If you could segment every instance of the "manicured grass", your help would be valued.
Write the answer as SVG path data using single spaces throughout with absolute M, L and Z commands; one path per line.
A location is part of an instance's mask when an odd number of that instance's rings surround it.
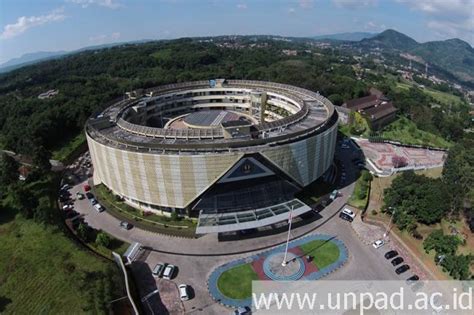
M 81 132 L 80 134 L 72 139 L 64 145 L 59 148 L 60 149 L 54 150 L 53 149 L 52 155 L 52 159 L 62 161 L 64 161 L 68 159 L 70 155 L 74 152 L 82 145 L 86 142 L 86 138 L 84 133 Z
M 2 302 L 0 310 L 4 314 L 73 314 L 84 313 L 83 307 L 87 305 L 90 292 L 81 286 L 81 280 L 85 273 L 96 273 L 97 277 L 89 279 L 92 286 L 101 281 L 102 274 L 108 267 L 114 267 L 113 263 L 94 256 L 79 247 L 56 228 L 43 226 L 21 217 L 14 217 L 14 213 L 2 212 L 0 216 L 0 251 L 3 257 L 0 261 L 0 297 Z
M 314 240 L 299 246 L 299 248 L 303 251 L 305 255 L 309 255 L 313 258 L 312 263 L 315 264 L 318 269 L 321 269 L 330 265 L 334 263 L 338 260 L 340 254 L 340 250 L 336 244 L 330 241 L 326 240 Z
M 245 299 L 250 297 L 252 292 L 252 280 L 259 280 L 257 274 L 252 268 L 250 264 L 245 264 L 233 268 L 228 270 L 221 274 L 218 279 L 217 284 L 218 288 L 222 294 L 230 298 L 235 299 Z
M 359 176 L 359 177 L 356 182 L 355 185 L 353 193 L 349 199 L 348 204 L 354 207 L 358 208 L 362 210 L 366 208 L 369 198 L 369 192 L 371 183 L 369 182 L 364 181 L 364 180 L 363 176 Z M 365 196 L 361 199 L 360 196 Z M 365 194 L 363 191 L 365 188 Z
M 363 189 L 360 184 L 359 179 L 355 186 L 354 192 L 351 196 L 348 201 L 348 204 L 354 207 L 362 210 L 365 209 L 366 206 L 368 201 L 368 194 L 366 194 L 366 197 L 361 199 L 360 200 L 357 196 L 359 191 L 360 191 Z M 368 192 L 368 187 L 367 190 Z
M 424 131 L 418 129 L 415 124 L 404 117 L 398 119 L 383 129 L 380 135 L 384 138 L 387 139 L 400 142 L 404 144 L 425 145 L 443 148 L 448 148 L 452 144 L 441 137 L 431 133 Z

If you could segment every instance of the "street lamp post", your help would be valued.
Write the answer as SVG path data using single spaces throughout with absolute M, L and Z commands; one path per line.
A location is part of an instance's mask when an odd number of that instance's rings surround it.
M 390 220 L 390 221 L 387 227 L 386 231 L 383 235 L 383 238 L 386 238 L 387 237 L 389 232 L 391 228 L 392 223 L 394 215 L 396 211 L 397 210 L 393 210 Z
M 294 206 L 292 204 L 289 216 L 289 225 L 287 239 L 284 256 L 282 264 L 283 267 L 285 267 L 287 263 L 287 255 L 289 242 L 291 229 L 292 222 L 292 218 Z

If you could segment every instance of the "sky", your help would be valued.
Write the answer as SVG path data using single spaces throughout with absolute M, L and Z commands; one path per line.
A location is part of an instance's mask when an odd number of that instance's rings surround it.
M 146 39 L 166 39 L 197 36 L 269 34 L 287 36 L 311 36 L 358 31 L 375 33 L 390 28 L 406 34 L 420 42 L 446 39 L 455 37 L 460 38 L 474 45 L 474 0 L 28 0 L 0 0 L 0 64 L 27 53 L 43 51 L 75 50 L 86 46 Z

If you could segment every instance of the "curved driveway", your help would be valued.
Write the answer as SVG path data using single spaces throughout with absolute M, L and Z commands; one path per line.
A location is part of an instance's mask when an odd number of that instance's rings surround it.
M 171 254 L 191 256 L 215 256 L 232 255 L 257 251 L 265 249 L 286 242 L 287 232 L 282 232 L 278 234 L 263 236 L 235 241 L 219 241 L 216 234 L 208 234 L 195 239 L 183 238 L 160 234 L 136 228 L 127 231 L 119 227 L 120 221 L 116 218 L 106 212 L 99 213 L 92 207 L 87 199 L 83 200 L 76 200 L 75 206 L 75 210 L 83 215 L 86 222 L 94 228 L 103 230 L 115 237 L 127 242 L 138 242 L 155 251 Z M 325 223 L 337 214 L 339 209 L 344 205 L 354 188 L 354 183 L 351 183 L 340 189 L 341 196 L 337 198 L 320 213 L 321 218 L 302 226 L 292 229 L 292 239 L 298 238 L 310 233 Z M 71 188 L 71 192 L 74 196 L 77 191 L 82 191 L 83 182 Z

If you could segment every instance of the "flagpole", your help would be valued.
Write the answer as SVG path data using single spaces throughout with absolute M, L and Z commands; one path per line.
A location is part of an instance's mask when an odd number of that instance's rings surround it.
M 287 255 L 289 242 L 290 236 L 291 227 L 292 223 L 292 215 L 294 206 L 292 204 L 289 217 L 289 227 L 288 232 L 286 245 L 285 252 L 282 264 L 283 267 L 286 266 L 287 262 Z

